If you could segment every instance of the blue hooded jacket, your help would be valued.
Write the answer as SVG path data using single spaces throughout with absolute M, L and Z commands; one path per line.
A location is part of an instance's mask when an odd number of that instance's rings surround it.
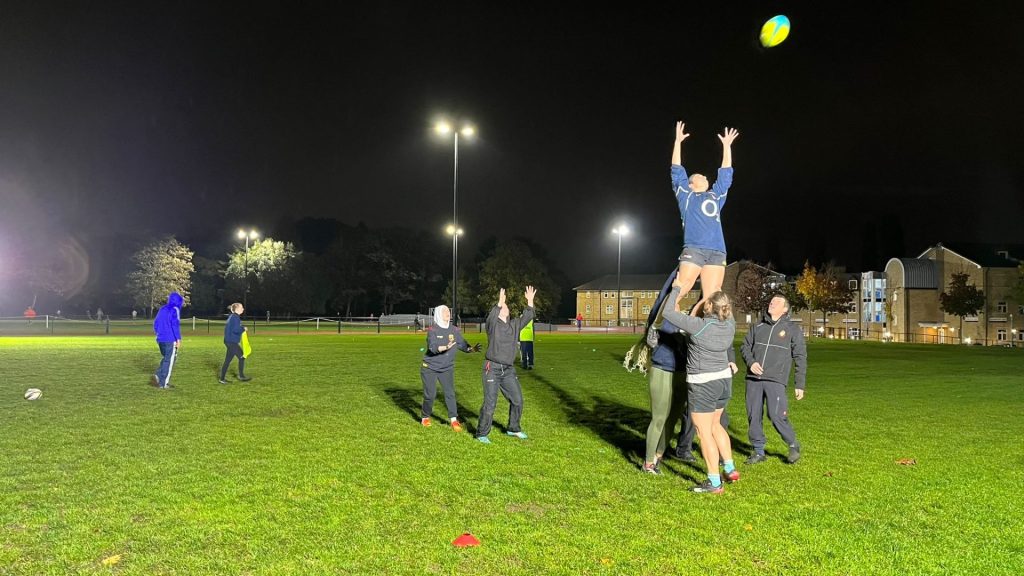
M 154 320 L 153 324 L 156 335 L 156 341 L 160 343 L 175 342 L 181 340 L 180 327 L 180 311 L 183 304 L 183 298 L 178 292 L 173 292 L 169 295 L 167 304 L 160 308 Z

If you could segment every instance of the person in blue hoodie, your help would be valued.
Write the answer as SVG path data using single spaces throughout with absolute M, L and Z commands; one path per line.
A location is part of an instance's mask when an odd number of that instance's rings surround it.
M 241 338 L 246 329 L 242 324 L 240 316 L 244 311 L 243 304 L 235 302 L 228 307 L 230 313 L 226 323 L 224 333 L 224 343 L 226 347 L 226 356 L 220 372 L 219 383 L 227 384 L 226 378 L 228 369 L 233 359 L 237 357 L 238 361 L 238 380 L 242 382 L 250 382 L 251 378 L 245 376 L 245 359 L 241 345 Z
M 162 356 L 162 360 L 157 371 L 153 376 L 151 381 L 154 386 L 165 389 L 170 387 L 169 379 L 173 358 L 177 349 L 181 346 L 180 319 L 181 309 L 184 303 L 183 297 L 177 291 L 169 294 L 167 304 L 161 307 L 156 315 L 153 325 L 156 336 L 156 341 Z

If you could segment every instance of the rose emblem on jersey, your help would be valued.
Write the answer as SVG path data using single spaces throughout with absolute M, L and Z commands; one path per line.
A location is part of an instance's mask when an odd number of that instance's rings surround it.
M 779 338 L 781 338 L 785 337 L 786 333 L 785 329 L 779 332 Z

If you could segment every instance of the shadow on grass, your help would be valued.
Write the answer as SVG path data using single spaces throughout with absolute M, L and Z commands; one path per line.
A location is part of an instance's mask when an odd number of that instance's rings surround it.
M 393 388 L 388 388 L 383 390 L 392 401 L 396 407 L 407 413 L 414 421 L 419 422 L 421 418 L 422 400 L 422 391 L 417 389 Z M 469 427 L 467 420 L 471 418 L 475 421 L 479 421 L 479 415 L 475 412 L 467 408 L 461 403 L 456 402 L 459 419 Z M 435 400 L 435 409 L 438 402 L 444 404 L 443 392 L 439 392 L 438 396 Z M 433 410 L 432 416 L 436 415 L 437 411 Z M 441 410 L 445 409 L 442 405 Z
M 548 387 L 558 398 L 562 408 L 570 423 L 584 426 L 605 442 L 619 450 L 624 460 L 639 469 L 644 459 L 646 433 L 651 417 L 648 411 L 603 398 L 592 396 L 593 406 L 589 407 L 578 399 L 540 374 L 531 373 L 530 377 Z M 696 481 L 698 469 L 673 469 L 678 474 Z

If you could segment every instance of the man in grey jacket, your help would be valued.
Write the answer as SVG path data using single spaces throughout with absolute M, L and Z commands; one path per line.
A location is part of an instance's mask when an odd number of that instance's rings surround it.
M 482 377 L 483 382 L 484 400 L 480 413 L 476 438 L 480 443 L 490 444 L 489 436 L 499 389 L 510 405 L 507 434 L 524 440 L 528 436 L 519 428 L 523 405 L 523 396 L 514 366 L 520 332 L 534 317 L 534 299 L 537 291 L 531 286 L 527 286 L 525 290 L 527 306 L 519 318 L 510 318 L 510 312 L 506 302 L 505 290 L 501 288 L 497 305 L 492 308 L 486 321 L 486 330 L 488 341 Z
M 746 377 L 746 404 L 749 428 L 748 434 L 754 453 L 746 460 L 745 464 L 755 464 L 765 461 L 765 450 L 766 440 L 763 429 L 763 408 L 767 405 L 768 415 L 773 425 L 789 448 L 787 461 L 794 464 L 800 457 L 801 446 L 788 417 L 788 402 L 786 389 L 789 379 L 791 365 L 795 363 L 795 398 L 800 401 L 804 396 L 807 360 L 806 344 L 800 326 L 794 323 L 788 315 L 790 307 L 788 300 L 782 294 L 776 294 L 771 300 L 762 321 L 748 332 L 741 347 L 741 353 L 748 369 Z

